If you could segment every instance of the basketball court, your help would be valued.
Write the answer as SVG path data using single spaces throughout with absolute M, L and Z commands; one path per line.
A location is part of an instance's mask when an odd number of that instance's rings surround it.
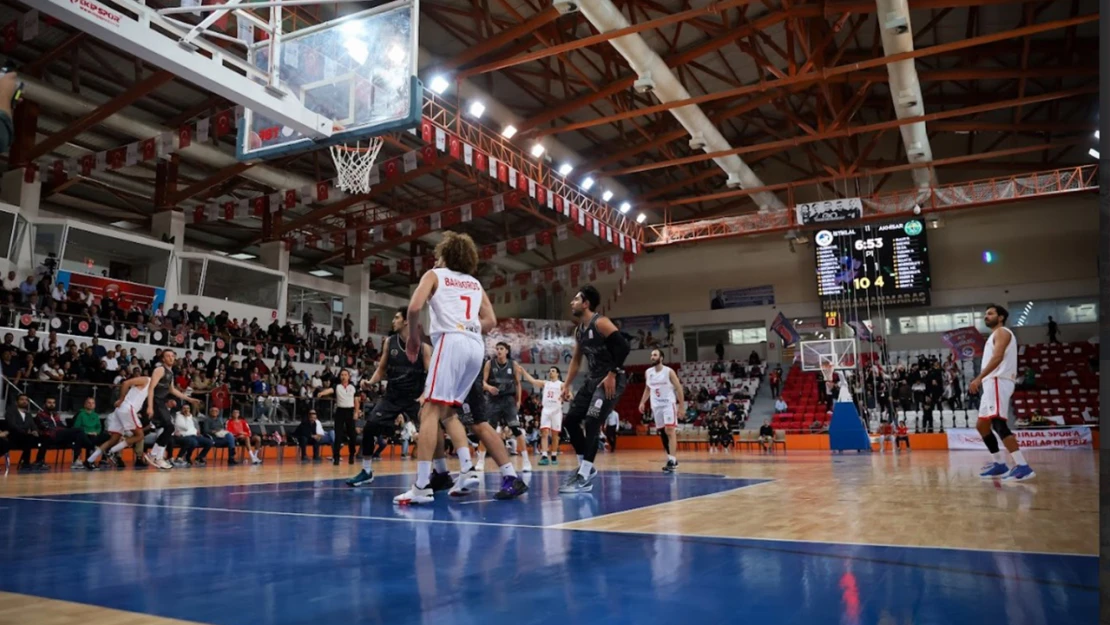
M 49 17 L 52 45 L 27 56 L 27 98 L 62 112 L 53 138 L 16 145 L 10 164 L 60 210 L 156 230 L 167 258 L 196 265 L 200 285 L 231 284 L 214 295 L 160 264 L 162 288 L 216 306 L 265 278 L 277 295 L 238 314 L 280 322 L 292 318 L 289 273 L 301 272 L 299 287 L 339 276 L 361 336 L 380 336 L 368 310 L 396 311 L 370 294 L 407 299 L 443 229 L 474 235 L 499 318 L 567 320 L 566 304 L 581 279 L 603 285 L 604 311 L 694 316 L 712 309 L 706 332 L 724 332 L 726 297 L 689 304 L 738 275 L 771 274 L 813 239 L 815 261 L 776 281 L 778 306 L 802 305 L 836 338 L 805 340 L 789 352 L 773 331 L 755 341 L 819 380 L 872 365 L 875 347 L 844 327 L 862 317 L 887 320 L 886 306 L 978 306 L 1006 291 L 953 278 L 990 269 L 982 240 L 948 245 L 934 260 L 951 284 L 930 283 L 926 236 L 969 208 L 1007 223 L 1004 209 L 1018 202 L 1088 202 L 1098 187 L 1095 79 L 1099 3 L 950 0 L 838 2 L 581 2 L 321 2 L 306 0 L 147 3 L 139 0 L 20 0 L 20 43 L 33 42 L 26 25 Z M 272 625 L 354 623 L 450 625 L 762 623 L 810 625 L 1046 625 L 1095 623 L 1098 606 L 1098 456 L 1089 449 L 1026 451 L 1038 477 L 1020 484 L 979 478 L 987 454 L 931 446 L 897 454 L 872 453 L 867 423 L 838 404 L 831 417 L 834 435 L 795 433 L 776 452 L 681 450 L 678 474 L 664 474 L 658 441 L 644 427 L 631 447 L 600 455 L 593 493 L 559 494 L 568 467 L 546 466 L 525 477 L 530 491 L 515 501 L 494 501 L 499 476 L 489 467 L 479 492 L 456 500 L 441 492 L 430 506 L 394 506 L 393 497 L 410 486 L 416 462 L 390 457 L 376 463 L 373 484 L 353 489 L 343 483 L 358 467 L 269 459 L 262 466 L 84 472 L 0 475 L 0 623 Z M 66 59 L 67 37 L 95 40 L 117 59 L 97 87 L 134 71 L 136 83 L 77 107 L 41 71 Z M 1053 302 L 1089 294 L 1068 275 L 1031 278 Z M 338 356 L 288 348 L 298 365 L 351 364 Z M 221 259 L 236 251 L 267 266 L 249 277 Z M 191 104 L 174 104 L 181 90 L 141 100 L 171 81 L 190 85 Z M 722 359 L 695 338 L 684 351 L 688 362 Z M 1011 258 L 1021 256 L 1031 231 L 1007 236 Z M 569 361 L 561 343 L 530 366 Z M 641 350 L 672 331 L 669 321 L 640 338 Z M 701 246 L 714 246 L 713 257 L 667 262 Z M 781 316 L 773 292 L 749 305 Z M 330 319 L 339 290 L 333 284 L 320 302 Z M 930 296 L 930 288 L 960 291 L 960 301 Z M 182 349 L 214 349 L 169 335 Z M 878 324 L 866 333 L 910 335 Z

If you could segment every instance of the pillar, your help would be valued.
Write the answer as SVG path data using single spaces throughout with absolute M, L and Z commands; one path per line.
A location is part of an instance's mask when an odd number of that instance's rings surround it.
M 0 200 L 19 208 L 21 213 L 30 223 L 38 217 L 41 194 L 41 183 L 43 172 L 39 171 L 35 177 L 35 181 L 30 183 L 25 181 L 25 170 L 21 168 L 5 172 L 0 180 Z
M 185 216 L 183 212 L 170 209 L 156 212 L 151 216 L 151 234 L 157 238 L 162 239 L 169 237 L 173 237 L 174 252 L 179 253 L 183 251 L 185 234 Z
M 348 286 L 349 292 L 344 301 L 344 315 L 350 314 L 353 324 L 353 331 L 363 338 L 368 336 L 370 292 L 370 268 L 364 263 L 345 266 L 343 274 L 344 283 Z
M 275 240 L 273 241 L 265 241 L 260 244 L 260 261 L 267 268 L 279 271 L 287 275 L 289 271 L 290 254 L 283 240 Z

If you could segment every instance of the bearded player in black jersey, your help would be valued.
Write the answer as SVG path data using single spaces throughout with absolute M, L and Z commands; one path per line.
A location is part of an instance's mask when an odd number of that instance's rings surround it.
M 398 417 L 403 415 L 407 419 L 416 419 L 419 414 L 425 382 L 431 356 L 431 347 L 427 344 L 422 344 L 421 357 L 412 363 L 406 354 L 406 339 L 408 335 L 407 308 L 402 306 L 395 314 L 392 320 L 392 334 L 386 339 L 376 370 L 364 386 L 373 386 L 384 378 L 387 382 L 384 396 L 371 410 L 363 430 L 363 440 L 361 448 L 362 470 L 355 476 L 345 481 L 348 486 L 356 487 L 373 482 L 372 455 L 377 436 L 392 436 Z M 431 477 L 430 486 L 433 491 L 450 489 L 453 484 L 443 454 L 438 454 L 435 460 L 436 465 Z
M 627 378 L 622 366 L 631 348 L 627 341 L 611 320 L 595 312 L 600 301 L 600 294 L 591 284 L 580 289 L 570 303 L 572 313 L 577 323 L 575 330 L 576 343 L 563 391 L 565 400 L 571 400 L 570 389 L 579 369 L 581 357 L 586 356 L 587 368 L 585 381 L 574 396 L 564 422 L 579 460 L 578 471 L 567 477 L 558 492 L 566 494 L 590 492 L 597 472 L 594 466 L 602 426 L 626 387 Z

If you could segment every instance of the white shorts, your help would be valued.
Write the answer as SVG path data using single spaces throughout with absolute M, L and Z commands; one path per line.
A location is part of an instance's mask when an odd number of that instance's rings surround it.
M 651 407 L 652 414 L 656 428 L 671 427 L 676 426 L 675 404 L 671 403 L 663 404 L 652 404 Z
M 992 419 L 996 418 L 1008 420 L 1010 415 L 1010 409 L 1011 399 L 1015 389 L 1015 381 L 997 378 L 988 378 L 982 382 L 982 390 L 979 408 L 979 419 Z
M 541 430 L 555 430 L 557 433 L 562 431 L 563 412 L 561 407 L 558 408 L 544 409 L 541 414 Z
M 138 415 L 130 405 L 123 404 L 112 412 L 108 417 L 106 421 L 106 430 L 110 433 L 118 434 L 128 436 L 136 432 L 142 431 L 143 427 L 141 423 Z
M 433 339 L 434 345 L 431 361 L 431 369 L 427 374 L 425 388 L 425 401 L 453 406 L 461 406 L 464 402 L 483 366 L 484 344 L 460 333 L 444 333 Z

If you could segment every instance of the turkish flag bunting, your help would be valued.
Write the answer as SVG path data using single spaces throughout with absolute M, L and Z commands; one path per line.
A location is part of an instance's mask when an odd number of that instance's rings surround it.
M 480 258 L 487 261 L 495 257 L 496 253 L 496 246 L 488 245 L 484 246 L 480 249 Z
M 462 151 L 462 145 L 460 140 L 458 137 L 451 135 L 449 141 L 449 152 L 450 156 L 457 159 L 461 157 Z
M 488 159 L 487 155 L 481 152 L 476 151 L 474 160 L 475 164 L 475 168 L 480 172 L 486 172 L 488 168 Z
M 555 210 L 561 213 L 563 212 L 564 200 L 562 196 L 555 196 Z
M 80 159 L 80 167 L 82 175 L 89 176 L 95 164 L 95 155 L 89 153 Z
M 234 220 L 235 203 L 230 201 L 223 204 L 223 219 L 229 221 Z
M 183 127 L 178 130 L 179 149 L 183 149 L 188 147 L 191 145 L 192 135 L 191 127 Z
M 545 230 L 538 233 L 537 237 L 537 241 L 539 245 L 543 246 L 547 245 L 551 243 L 552 234 L 550 230 Z
M 487 199 L 486 200 L 482 200 L 473 204 L 472 212 L 475 219 L 487 216 L 492 211 L 492 202 Z
M 123 167 L 126 156 L 126 148 L 118 148 L 108 151 L 108 164 L 110 169 L 117 169 Z
M 521 289 L 520 293 L 520 297 L 522 301 L 526 299 L 528 294 L 528 290 L 526 289 Z
M 536 188 L 536 198 L 538 203 L 542 205 L 546 205 L 546 195 L 547 191 L 543 186 L 537 185 Z
M 520 238 L 514 238 L 507 242 L 507 249 L 510 254 L 518 254 L 524 251 L 524 240 Z
M 497 169 L 498 179 L 502 182 L 508 183 L 508 166 L 502 162 L 497 163 Z
M 411 259 L 406 258 L 398 260 L 398 273 L 406 274 L 411 272 L 412 264 Z
M 500 274 L 496 274 L 493 279 L 491 284 L 491 288 L 497 288 L 501 287 L 505 285 L 507 281 L 505 277 Z
M 64 163 L 62 160 L 54 160 L 52 168 L 52 182 L 56 185 L 66 181 L 66 173 Z
M 428 145 L 422 148 L 421 152 L 424 163 L 429 164 L 433 164 L 436 159 L 436 151 L 434 146 Z
M 327 182 L 318 182 L 316 185 L 316 201 L 324 201 L 328 199 L 329 193 L 329 186 Z
M 577 222 L 578 220 L 578 207 L 574 205 L 570 205 L 570 217 L 572 221 Z
M 521 172 L 517 172 L 516 188 L 520 190 L 525 190 L 528 188 L 528 184 L 527 177 Z
M 384 164 L 384 174 L 386 179 L 391 179 L 397 176 L 399 170 L 398 163 L 398 159 L 391 159 Z
M 424 119 L 421 124 L 421 138 L 423 142 L 429 144 L 433 141 L 434 135 L 433 127 L 430 121 Z
M 460 213 L 458 209 L 450 209 L 442 212 L 442 227 L 448 227 L 459 224 L 461 221 Z
M 296 205 L 296 191 L 292 189 L 284 190 L 284 208 L 289 209 L 293 209 Z
M 253 199 L 252 203 L 253 215 L 260 218 L 265 214 L 268 202 L 268 196 L 262 195 L 264 196 L 259 196 Z
M 215 117 L 214 124 L 214 137 L 220 137 L 231 132 L 234 126 L 233 112 L 229 110 L 218 113 Z
M 150 138 L 141 142 L 140 146 L 142 159 L 145 161 L 154 159 L 157 155 L 157 143 L 155 138 Z
M 201 223 L 205 221 L 205 210 L 203 205 L 198 205 L 193 212 L 193 223 L 196 224 Z

